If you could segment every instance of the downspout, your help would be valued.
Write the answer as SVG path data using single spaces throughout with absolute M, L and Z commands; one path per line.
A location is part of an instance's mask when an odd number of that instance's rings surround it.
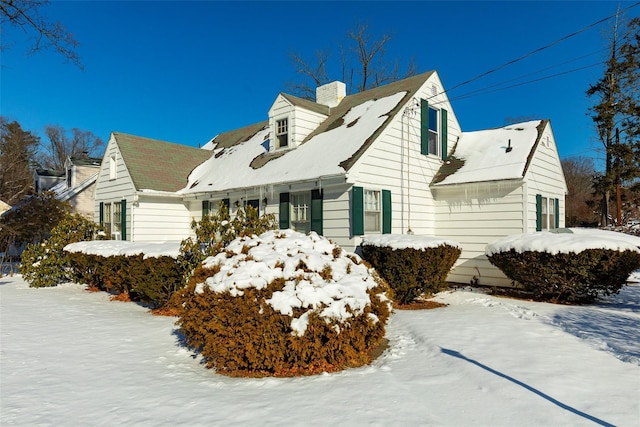
M 133 196 L 133 201 L 132 201 L 130 218 L 131 222 L 130 230 L 131 236 L 131 242 L 135 242 L 135 229 L 134 225 L 135 223 L 134 218 L 135 214 L 136 206 L 138 203 L 138 194 L 137 190 L 135 190 Z

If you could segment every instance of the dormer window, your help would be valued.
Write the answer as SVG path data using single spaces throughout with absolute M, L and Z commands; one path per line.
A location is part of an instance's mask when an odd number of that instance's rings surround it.
M 276 132 L 277 148 L 283 148 L 288 146 L 288 118 L 284 118 L 276 121 Z

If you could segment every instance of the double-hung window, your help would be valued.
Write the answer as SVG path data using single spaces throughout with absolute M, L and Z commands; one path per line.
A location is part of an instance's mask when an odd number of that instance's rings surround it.
M 557 229 L 559 226 L 559 199 L 543 197 L 539 193 L 536 197 L 536 231 L 549 230 Z
M 105 203 L 104 206 L 104 210 L 103 225 L 108 236 L 109 235 L 110 237 L 112 230 L 111 207 L 111 203 Z
M 439 135 L 438 128 L 438 110 L 431 107 L 429 107 L 428 116 L 429 114 L 428 147 L 428 153 L 432 155 L 438 155 L 439 140 L 438 135 Z
M 121 215 L 122 209 L 122 203 L 120 202 L 114 202 L 113 205 L 113 224 L 112 229 L 113 227 L 113 233 L 121 233 L 121 229 L 122 219 Z
M 305 192 L 303 193 L 295 193 L 290 195 L 291 216 L 290 219 L 292 228 L 298 232 L 307 233 L 311 230 L 311 196 L 310 192 Z
M 376 190 L 364 190 L 364 231 L 367 233 L 381 233 L 381 192 Z
M 288 147 L 288 119 L 284 118 L 276 121 L 276 139 L 278 144 L 277 148 L 281 148 Z

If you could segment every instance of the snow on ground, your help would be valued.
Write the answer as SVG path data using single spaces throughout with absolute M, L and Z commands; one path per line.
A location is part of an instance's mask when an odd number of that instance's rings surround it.
M 183 346 L 173 318 L 155 317 L 134 303 L 111 302 L 106 293 L 89 293 L 76 283 L 41 289 L 29 288 L 20 276 L 0 278 L 0 425 L 74 425 L 201 426 L 362 425 L 403 426 L 411 425 L 480 426 L 585 426 L 600 425 L 639 426 L 640 413 L 640 285 L 626 286 L 621 294 L 596 305 L 572 307 L 499 298 L 468 289 L 439 293 L 436 299 L 450 304 L 442 309 L 394 312 L 386 331 L 390 346 L 371 366 L 312 377 L 276 379 L 242 379 L 223 377 L 208 369 Z

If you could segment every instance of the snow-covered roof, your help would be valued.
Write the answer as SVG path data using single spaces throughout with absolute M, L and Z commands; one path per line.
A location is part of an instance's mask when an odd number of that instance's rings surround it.
M 437 186 L 478 182 L 517 179 L 522 179 L 524 176 L 543 131 L 548 124 L 547 120 L 536 120 L 504 126 L 500 128 L 470 132 L 463 132 L 453 151 L 435 176 L 432 185 Z
M 183 194 L 220 191 L 264 185 L 317 179 L 322 177 L 343 176 L 381 133 L 403 106 L 434 73 L 430 72 L 345 97 L 338 106 L 331 108 L 288 95 L 281 95 L 296 105 L 315 111 L 312 107 L 316 105 L 327 117 L 297 148 L 269 152 L 270 127 L 266 121 L 219 135 L 205 145 L 214 151 L 214 156 L 196 168 L 189 177 L 188 185 L 179 192 Z
M 49 191 L 52 191 L 55 195 L 56 199 L 63 201 L 67 201 L 97 181 L 98 173 L 96 173 L 82 182 L 75 186 L 71 188 L 67 187 L 67 182 L 65 181 L 60 182 L 53 186 Z

